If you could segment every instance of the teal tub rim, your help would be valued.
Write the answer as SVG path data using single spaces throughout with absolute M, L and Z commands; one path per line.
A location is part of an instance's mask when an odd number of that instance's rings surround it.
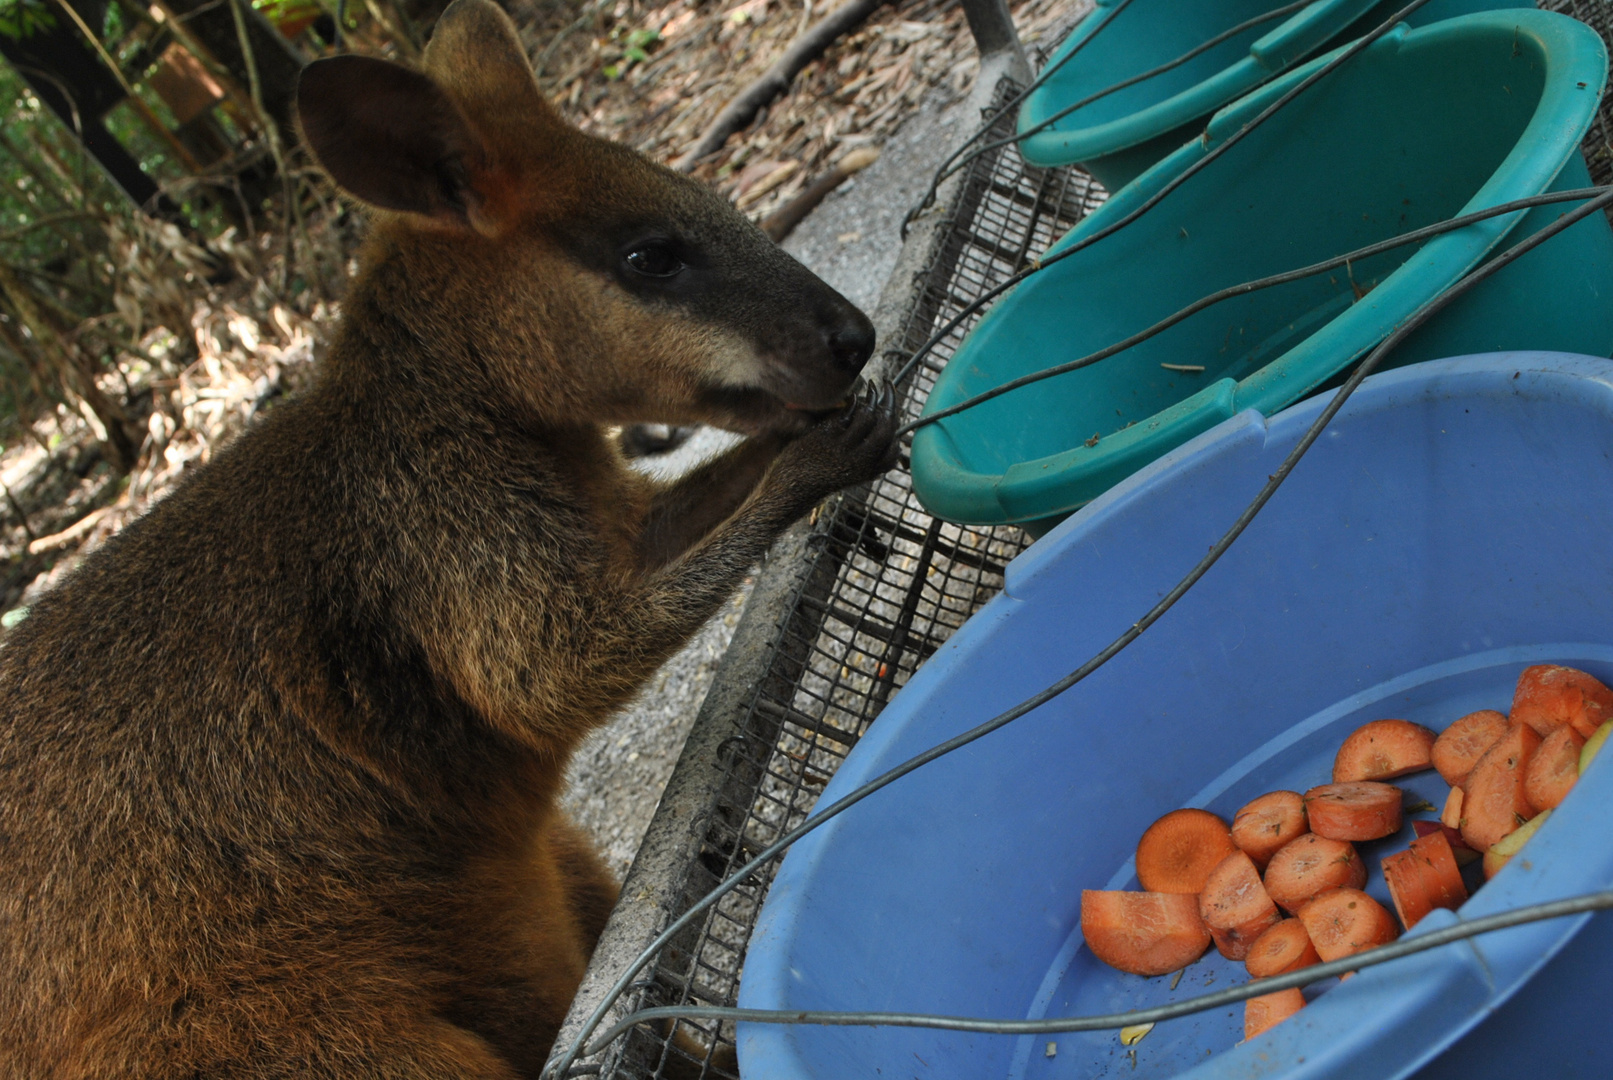
M 1198 118 L 1252 90 L 1315 50 L 1372 8 L 1378 0 L 1318 0 L 1293 15 L 1253 43 L 1246 57 L 1178 94 L 1120 118 L 1087 127 L 1064 130 L 1050 129 L 1025 138 L 1018 146 L 1026 162 L 1041 167 L 1054 167 L 1095 159 L 1146 143 Z M 1053 66 L 1088 39 L 1102 32 L 1121 0 L 1097 0 L 1093 9 L 1073 30 L 1047 64 Z M 1034 91 L 1021 106 L 1017 129 L 1023 133 L 1070 104 L 1057 99 L 1047 86 Z
M 1483 260 L 1526 214 L 1526 210 L 1485 220 L 1430 240 L 1362 299 L 1239 383 L 1226 377 L 1123 431 L 1037 459 L 1016 463 L 1000 473 L 981 473 L 964 466 L 945 420 L 915 431 L 912 449 L 915 489 L 932 514 L 954 522 L 1031 525 L 1037 533 L 1168 450 L 1250 407 L 1270 415 L 1321 384 L 1342 366 L 1325 360 L 1339 355 L 1339 342 L 1352 339 L 1369 343 L 1351 351 L 1345 363 L 1362 355 L 1427 298 L 1410 283 L 1431 277 L 1449 284 Z M 1498 30 L 1532 43 L 1551 61 L 1536 110 L 1508 155 L 1459 212 L 1467 213 L 1548 189 L 1579 146 L 1593 120 L 1607 77 L 1607 49 L 1594 30 L 1565 15 L 1526 9 L 1499 9 L 1439 22 L 1414 30 L 1402 23 L 1366 50 L 1417 49 L 1480 29 Z M 1210 122 L 1205 137 L 1181 147 L 1109 199 L 1049 249 L 1054 254 L 1125 216 L 1288 90 L 1348 46 L 1318 57 L 1221 110 Z M 1050 287 L 1035 276 L 1013 290 L 987 312 L 947 366 L 968 364 L 971 344 L 990 324 L 1013 315 L 1015 295 L 1024 289 Z M 925 415 L 964 400 L 943 371 L 924 408 Z M 1313 92 L 1326 92 L 1325 80 Z

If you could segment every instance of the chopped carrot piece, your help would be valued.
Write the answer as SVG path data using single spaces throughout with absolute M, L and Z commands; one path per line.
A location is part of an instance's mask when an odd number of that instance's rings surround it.
M 1507 717 L 1502 713 L 1492 710 L 1482 710 L 1464 716 L 1451 724 L 1436 740 L 1431 753 L 1432 762 L 1443 778 L 1455 788 L 1461 785 L 1484 752 L 1504 735 L 1509 725 Z
M 1251 978 L 1264 978 L 1286 973 L 1318 963 L 1320 959 L 1301 921 L 1297 919 L 1284 919 L 1271 927 L 1251 944 L 1244 962 Z
M 1514 696 L 1511 718 L 1514 723 L 1526 723 L 1543 737 L 1564 724 L 1573 726 L 1582 738 L 1589 738 L 1602 723 L 1613 717 L 1613 691 L 1591 675 L 1576 669 L 1554 665 L 1537 665 L 1527 668 L 1520 676 Z
M 1245 1003 L 1244 1032 L 1245 1041 L 1255 1037 L 1296 1013 L 1306 1005 L 1301 991 L 1296 987 L 1248 999 Z
M 1443 832 L 1443 826 L 1437 831 L 1419 837 L 1408 850 L 1383 858 L 1382 867 L 1395 909 L 1405 927 L 1410 929 L 1436 908 L 1456 909 L 1468 898 L 1450 843 Z
M 1165 815 L 1146 830 L 1137 846 L 1135 864 L 1139 882 L 1145 891 L 1198 895 L 1211 871 L 1228 855 L 1236 850 L 1226 823 L 1216 815 L 1202 809 L 1180 809 Z
M 1366 841 L 1390 835 L 1401 828 L 1402 794 L 1398 787 L 1373 780 L 1317 786 L 1307 791 L 1304 797 L 1308 821 L 1312 832 L 1332 839 L 1348 841 Z
M 1197 896 L 1168 893 L 1083 890 L 1081 908 L 1081 928 L 1086 944 L 1099 959 L 1122 971 L 1145 976 L 1157 976 L 1178 970 L 1197 960 L 1210 944 L 1211 936 L 1199 914 Z
M 1483 871 L 1487 880 L 1495 876 L 1525 844 L 1551 816 L 1552 812 L 1548 809 L 1505 836 L 1484 853 Z
M 1336 960 L 1366 949 L 1391 942 L 1398 936 L 1394 917 L 1375 900 L 1364 892 L 1351 888 L 1337 888 L 1315 897 L 1298 912 L 1319 955 L 1325 961 Z
M 1199 897 L 1199 911 L 1219 951 L 1228 959 L 1241 960 L 1247 956 L 1249 946 L 1268 929 L 1281 920 L 1282 916 L 1262 885 L 1260 875 L 1250 857 L 1242 851 L 1236 851 L 1227 857 L 1211 872 Z
M 1362 888 L 1367 880 L 1366 868 L 1352 844 L 1323 837 L 1313 833 L 1306 833 L 1289 843 L 1274 856 L 1266 870 L 1264 885 L 1272 900 L 1291 913 L 1295 913 L 1310 899 L 1327 890 L 1342 886 Z
M 1430 753 L 1437 737 L 1433 731 L 1421 725 L 1398 719 L 1381 719 L 1361 726 L 1346 738 L 1336 754 L 1332 777 L 1334 783 L 1390 779 L 1433 767 Z
M 1449 845 L 1458 866 L 1464 866 L 1480 857 L 1481 853 L 1469 847 L 1463 839 L 1459 830 L 1440 822 L 1416 820 L 1411 822 L 1417 839 L 1436 833 L 1442 834 Z
M 1235 845 L 1250 857 L 1258 868 L 1264 869 L 1274 854 L 1289 842 L 1308 830 L 1302 795 L 1292 791 L 1275 791 L 1261 796 L 1241 808 L 1235 816 L 1231 829 L 1231 836 Z
M 1553 809 L 1560 803 L 1577 781 L 1579 773 L 1579 757 L 1585 741 L 1572 725 L 1563 725 L 1556 729 L 1542 741 L 1530 761 L 1525 779 L 1525 796 L 1535 812 Z
M 1452 787 L 1448 795 L 1440 816 L 1440 820 L 1443 825 L 1453 829 L 1459 829 L 1461 818 L 1461 810 L 1465 794 L 1461 787 Z
M 1529 763 L 1542 739 L 1527 723 L 1511 724 L 1506 734 L 1489 749 L 1474 767 L 1464 786 L 1461 832 L 1469 846 L 1481 851 L 1489 848 L 1532 816 L 1533 809 L 1524 790 Z

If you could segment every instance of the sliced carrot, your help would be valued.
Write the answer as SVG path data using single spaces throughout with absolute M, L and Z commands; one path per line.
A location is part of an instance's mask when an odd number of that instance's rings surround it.
M 1264 885 L 1272 900 L 1291 913 L 1295 913 L 1310 899 L 1327 890 L 1342 886 L 1362 888 L 1367 880 L 1366 868 L 1352 844 L 1323 837 L 1313 833 L 1306 833 L 1289 843 L 1274 856 L 1266 870 Z
M 1507 717 L 1502 713 L 1492 710 L 1481 710 L 1462 717 L 1445 729 L 1435 741 L 1431 754 L 1432 762 L 1443 778 L 1454 787 L 1461 785 L 1484 752 L 1504 735 L 1509 725 Z
M 1255 1037 L 1296 1013 L 1306 1005 L 1301 991 L 1296 987 L 1248 999 L 1245 1003 L 1244 1036 L 1246 1041 Z
M 1137 846 L 1135 864 L 1139 882 L 1146 891 L 1197 895 L 1203 889 L 1205 880 L 1213 869 L 1236 849 L 1226 823 L 1210 812 L 1199 809 L 1180 809 L 1165 815 L 1146 830 Z
M 1474 767 L 1464 786 L 1461 832 L 1469 846 L 1481 851 L 1489 848 L 1532 816 L 1533 810 L 1524 791 L 1528 765 L 1542 739 L 1528 724 L 1519 722 L 1509 726 L 1507 733 L 1488 750 Z
M 1085 943 L 1100 960 L 1122 971 L 1151 977 L 1178 970 L 1197 960 L 1210 944 L 1211 937 L 1200 916 L 1196 896 L 1168 893 L 1083 890 L 1081 908 L 1081 927 Z
M 1408 849 L 1386 857 L 1380 862 L 1394 908 L 1403 926 L 1409 929 L 1434 909 L 1424 887 L 1422 869 L 1418 864 L 1415 855 Z
M 1416 837 L 1420 838 L 1437 833 L 1441 833 L 1449 845 L 1458 866 L 1464 866 L 1480 857 L 1481 853 L 1469 847 L 1463 839 L 1459 830 L 1440 822 L 1431 822 L 1418 820 L 1412 822 Z
M 1247 957 L 1249 946 L 1265 931 L 1281 920 L 1282 916 L 1262 885 L 1260 875 L 1250 857 L 1242 851 L 1236 851 L 1227 857 L 1211 872 L 1199 897 L 1199 911 L 1219 951 L 1228 959 L 1241 960 Z
M 1399 719 L 1382 719 L 1360 726 L 1346 738 L 1336 754 L 1332 775 L 1333 783 L 1389 779 L 1432 768 L 1431 752 L 1437 737 L 1433 731 L 1423 726 Z
M 1582 738 L 1589 738 L 1601 724 L 1613 717 L 1613 691 L 1591 675 L 1576 669 L 1554 665 L 1537 665 L 1525 669 L 1519 679 L 1514 697 L 1511 718 L 1514 723 L 1526 723 L 1543 737 L 1564 724 L 1573 726 Z
M 1452 787 L 1448 795 L 1440 816 L 1440 820 L 1443 825 L 1453 829 L 1459 829 L 1461 818 L 1461 810 L 1465 794 L 1461 787 Z
M 1301 921 L 1297 919 L 1284 919 L 1271 927 L 1253 942 L 1245 959 L 1246 968 L 1252 978 L 1264 978 L 1286 973 L 1318 963 L 1320 959 Z
M 1552 811 L 1546 810 L 1504 837 L 1484 853 L 1483 871 L 1487 880 L 1495 876 L 1526 843 L 1551 816 Z
M 1336 960 L 1366 949 L 1391 942 L 1398 936 L 1394 917 L 1375 900 L 1362 891 L 1352 888 L 1336 888 L 1314 898 L 1300 910 L 1299 915 L 1320 957 L 1325 961 Z
M 1555 730 L 1543 740 L 1530 761 L 1525 780 L 1525 796 L 1536 813 L 1555 808 L 1560 803 L 1577 781 L 1579 773 L 1579 757 L 1585 741 L 1572 725 L 1563 725 Z
M 1454 910 L 1467 901 L 1468 893 L 1461 876 L 1455 850 L 1448 833 L 1442 832 L 1416 839 L 1411 847 L 1425 866 L 1425 875 L 1433 879 L 1432 892 L 1435 907 Z
M 1405 927 L 1410 929 L 1436 908 L 1456 909 L 1468 898 L 1450 843 L 1442 830 L 1419 837 L 1408 850 L 1383 858 L 1382 867 L 1395 909 Z
M 1304 797 L 1308 821 L 1312 832 L 1335 840 L 1366 841 L 1389 835 L 1399 830 L 1402 816 L 1402 794 L 1398 787 L 1373 780 L 1317 786 L 1307 791 Z
M 1241 808 L 1235 816 L 1231 829 L 1231 836 L 1235 845 L 1250 857 L 1258 868 L 1264 869 L 1274 854 L 1290 841 L 1308 830 L 1302 795 L 1292 791 L 1275 791 L 1261 796 Z

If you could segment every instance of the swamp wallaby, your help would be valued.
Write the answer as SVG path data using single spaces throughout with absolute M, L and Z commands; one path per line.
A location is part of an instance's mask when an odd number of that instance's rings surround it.
M 8 635 L 0 654 L 0 1074 L 5 1080 L 536 1077 L 616 894 L 608 872 L 555 804 L 569 754 L 719 608 L 780 532 L 833 490 L 874 477 L 892 463 L 894 422 L 888 390 L 845 402 L 874 344 L 868 320 L 699 184 L 565 125 L 543 100 L 508 19 L 490 0 L 456 0 L 440 20 L 421 72 L 351 55 L 306 68 L 299 105 L 308 146 L 346 190 L 377 210 L 337 338 L 308 392 L 284 404 L 87 561 Z M 624 467 L 607 426 L 641 421 L 718 424 L 750 438 L 677 484 L 657 489 Z

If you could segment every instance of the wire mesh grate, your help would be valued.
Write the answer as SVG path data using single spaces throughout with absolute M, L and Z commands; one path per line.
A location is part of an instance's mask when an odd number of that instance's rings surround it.
M 680 893 L 673 912 L 684 912 L 726 876 L 805 817 L 840 764 L 897 690 L 974 612 L 1002 588 L 1004 567 L 1029 541 L 1018 529 L 958 526 L 929 517 L 914 498 L 906 456 L 897 468 L 859 494 L 841 499 L 816 520 L 801 581 L 779 613 L 764 675 L 719 753 L 723 781 L 708 814 L 700 854 L 673 889 Z M 1107 197 L 1100 184 L 1076 168 L 1043 170 L 1027 167 L 1012 148 L 986 154 L 971 165 L 954 219 L 919 285 L 899 339 L 886 345 L 903 360 L 973 300 L 1023 267 Z M 747 944 L 773 875 L 770 870 L 738 888 L 667 948 L 629 994 L 632 1008 L 679 1004 L 734 1005 Z M 692 1040 L 640 1027 L 619 1044 L 602 1069 L 608 1077 L 735 1077 L 733 1025 L 679 1021 Z M 949 333 L 899 388 L 907 417 L 916 416 L 941 370 L 979 315 Z M 1606 97 L 1583 147 L 1594 183 L 1613 182 L 1613 120 Z M 1542 0 L 1541 7 L 1578 17 L 1613 42 L 1613 0 Z M 998 108 L 990 138 L 1012 135 L 1015 116 Z M 1005 79 L 995 90 L 999 106 L 1020 89 Z

